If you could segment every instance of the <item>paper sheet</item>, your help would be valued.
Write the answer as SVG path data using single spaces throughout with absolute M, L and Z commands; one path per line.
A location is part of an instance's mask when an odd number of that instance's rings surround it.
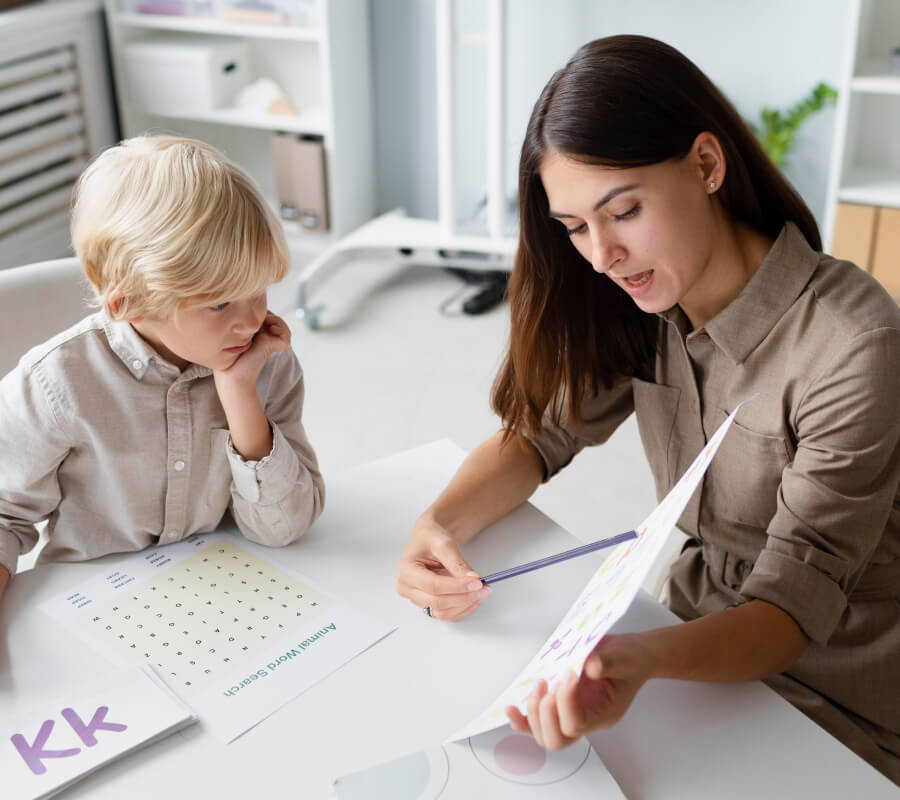
M 583 738 L 561 751 L 549 751 L 539 746 L 532 737 L 514 732 L 507 726 L 458 742 L 423 750 L 338 779 L 334 784 L 338 800 L 468 800 L 474 798 L 490 798 L 494 800 L 517 800 L 524 797 L 551 796 L 556 800 L 579 800 L 586 797 L 613 800 L 624 800 L 624 796 L 587 739 Z
M 580 673 L 587 657 L 599 640 L 625 612 L 637 593 L 669 534 L 676 524 L 706 471 L 737 413 L 744 403 L 740 403 L 721 425 L 682 477 L 649 516 L 636 529 L 639 537 L 616 547 L 590 580 L 578 598 L 543 646 L 507 689 L 475 720 L 449 738 L 449 742 L 473 736 L 506 723 L 505 708 L 514 704 L 525 714 L 527 698 L 536 682 L 545 679 L 551 688 L 571 670 Z
M 202 725 L 220 740 L 231 742 L 267 716 L 391 632 L 392 627 L 326 592 L 309 578 L 289 573 L 272 563 L 278 551 L 258 546 L 233 533 L 194 535 L 178 543 L 125 555 L 109 564 L 102 575 L 43 604 L 43 611 L 118 662 L 149 663 L 173 690 L 196 710 Z

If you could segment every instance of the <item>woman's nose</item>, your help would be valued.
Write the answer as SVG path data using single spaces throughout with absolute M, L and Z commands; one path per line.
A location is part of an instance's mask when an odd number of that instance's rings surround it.
M 594 270 L 601 274 L 606 274 L 617 264 L 624 259 L 624 250 L 618 243 L 599 236 L 595 234 L 591 238 L 591 256 L 590 261 Z

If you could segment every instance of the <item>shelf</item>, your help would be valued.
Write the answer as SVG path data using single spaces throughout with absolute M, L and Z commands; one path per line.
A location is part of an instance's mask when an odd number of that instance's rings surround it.
M 893 95 L 900 95 L 900 76 L 886 74 L 882 75 L 868 75 L 855 77 L 851 82 L 851 90 L 855 92 L 874 94 Z
M 151 112 L 146 113 L 165 118 L 180 119 L 265 130 L 290 132 L 324 136 L 328 136 L 328 126 L 322 113 L 317 110 L 311 110 L 294 116 L 270 114 L 262 112 L 255 112 L 237 108 L 223 108 L 210 111 L 193 112 L 182 114 L 158 114 Z
M 102 8 L 101 0 L 71 0 L 67 3 L 41 4 L 34 4 L 10 8 L 0 13 L 0 37 L 4 38 L 13 34 L 18 28 L 33 29 L 36 25 L 65 23 L 71 20 L 82 17 L 89 13 L 100 12 Z
M 893 173 L 882 170 L 860 168 L 850 172 L 838 192 L 838 202 L 844 202 L 887 207 L 900 208 L 900 172 Z
M 132 13 L 114 14 L 114 22 L 131 27 L 159 30 L 179 31 L 187 33 L 250 37 L 298 41 L 318 42 L 323 39 L 323 33 L 319 28 L 293 25 L 274 25 L 230 22 L 216 17 L 163 15 Z

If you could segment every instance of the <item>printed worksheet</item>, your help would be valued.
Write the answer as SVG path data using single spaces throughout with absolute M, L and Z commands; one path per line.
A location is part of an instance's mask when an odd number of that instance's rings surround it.
M 551 689 L 571 671 L 580 673 L 588 656 L 598 641 L 626 611 L 640 588 L 669 534 L 681 516 L 743 403 L 740 403 L 721 425 L 681 478 L 661 502 L 641 524 L 635 528 L 639 536 L 616 547 L 590 580 L 578 598 L 543 646 L 507 689 L 476 719 L 451 737 L 450 742 L 470 737 L 507 723 L 505 708 L 513 704 L 526 714 L 527 697 L 540 679 L 546 680 Z
M 469 800 L 473 798 L 491 798 L 495 800 L 520 800 L 527 797 L 552 797 L 558 800 L 585 798 L 624 800 L 624 795 L 586 738 L 580 739 L 565 749 L 554 751 L 544 749 L 530 736 L 515 732 L 507 726 L 462 741 L 429 748 L 338 779 L 334 783 L 338 800 Z
M 117 662 L 149 663 L 169 687 L 196 711 L 201 724 L 215 736 L 228 743 L 392 631 L 393 627 L 333 596 L 306 577 L 288 573 L 269 560 L 278 552 L 258 546 L 234 533 L 215 533 L 191 536 L 180 542 L 120 556 L 100 576 L 46 602 L 41 609 Z

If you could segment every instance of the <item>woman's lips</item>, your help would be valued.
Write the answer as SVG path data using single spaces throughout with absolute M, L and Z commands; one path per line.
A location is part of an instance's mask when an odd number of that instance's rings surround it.
M 625 289 L 631 297 L 637 297 L 642 295 L 649 291 L 653 283 L 654 271 L 653 269 L 634 274 L 621 279 Z

